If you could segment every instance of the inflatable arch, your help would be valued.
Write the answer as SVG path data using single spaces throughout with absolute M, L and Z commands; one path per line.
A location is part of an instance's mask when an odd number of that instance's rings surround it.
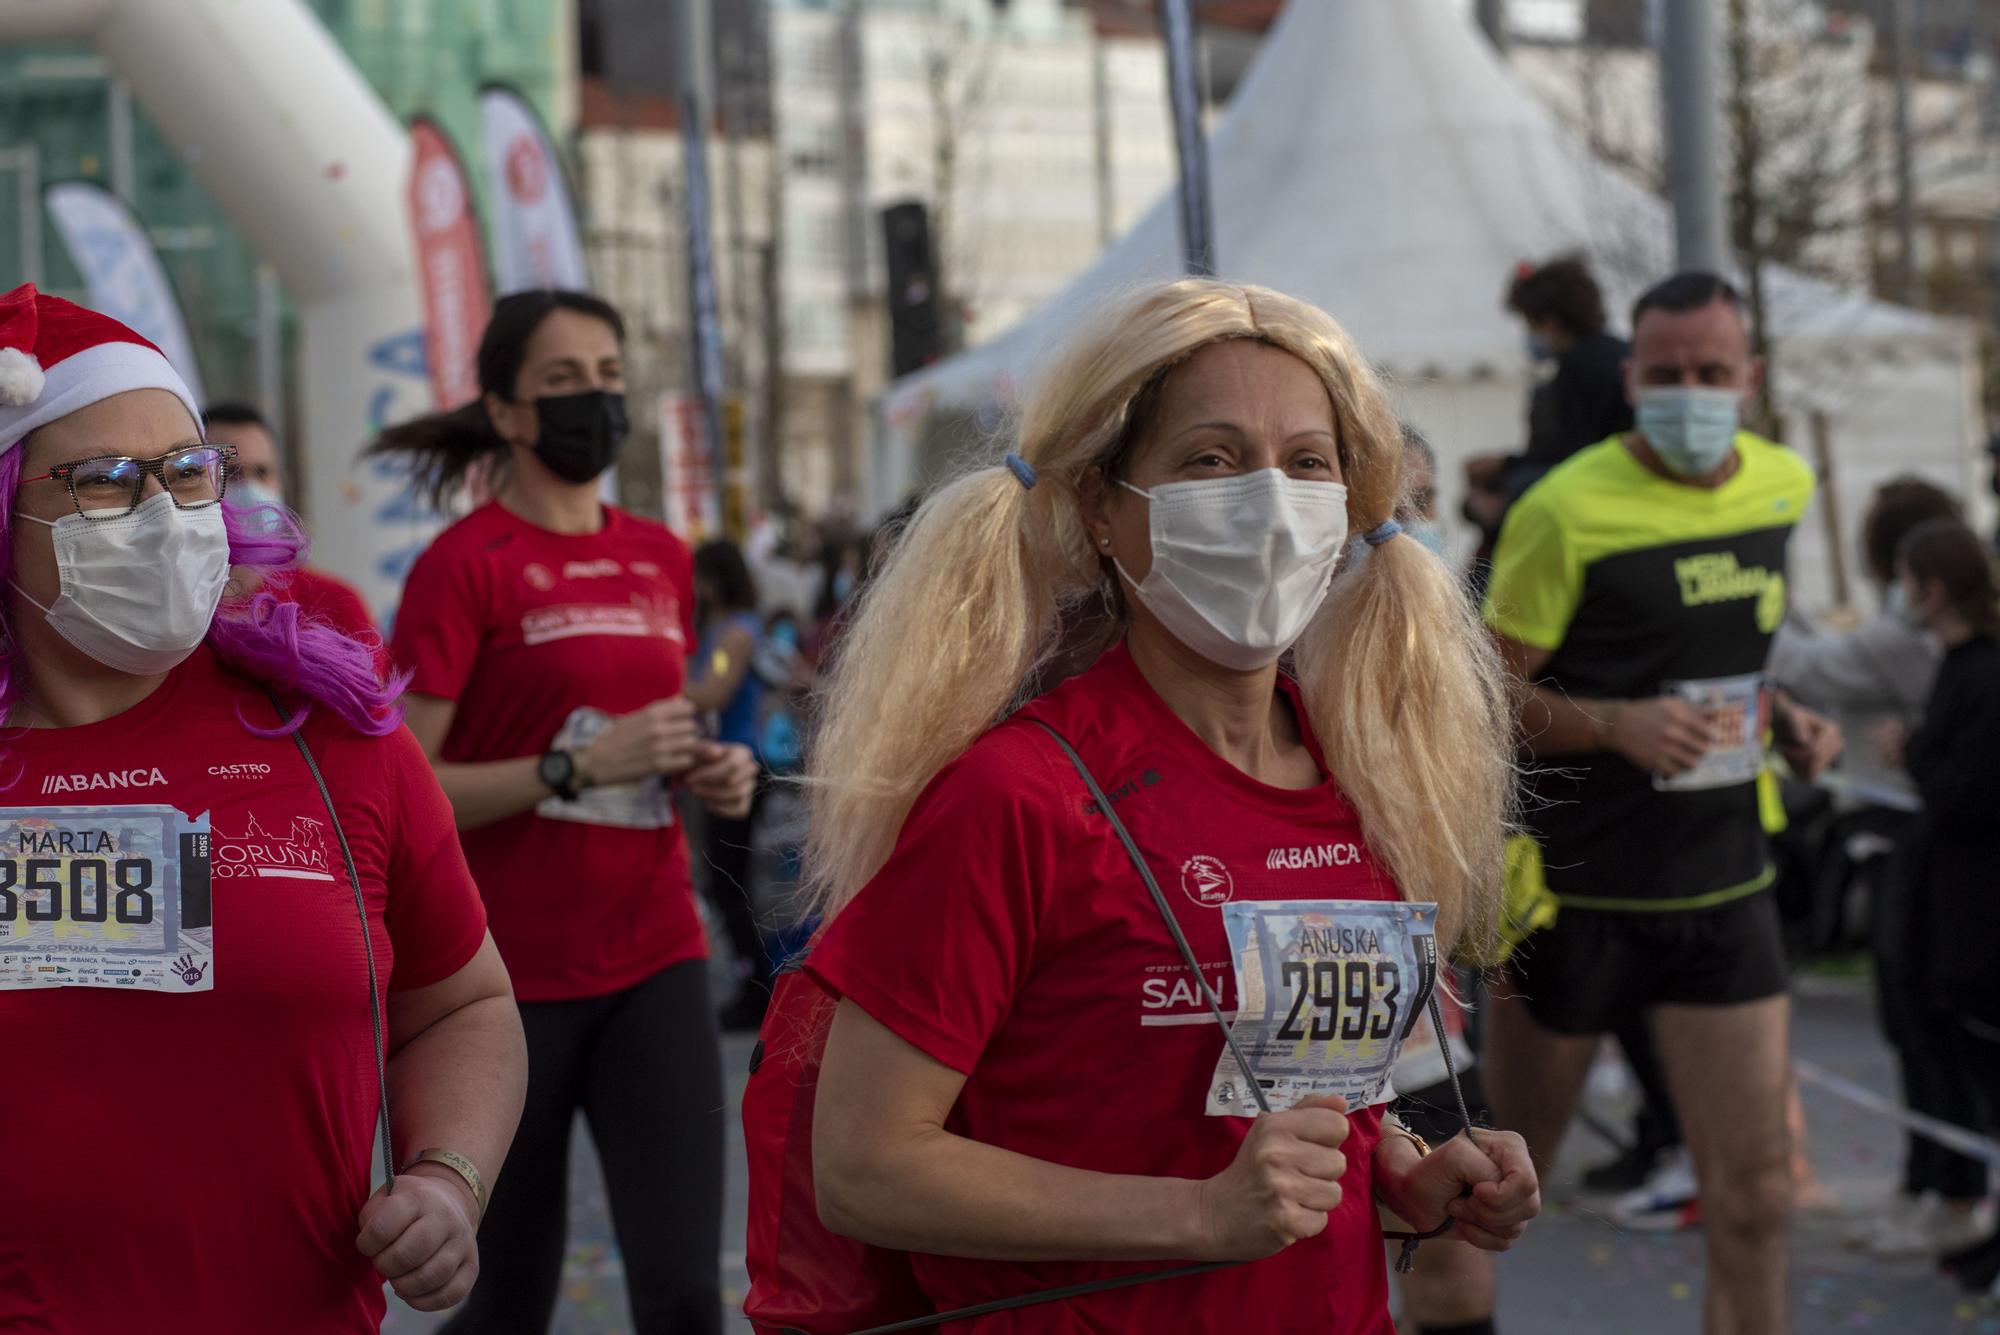
M 379 616 L 392 608 L 409 564 L 437 525 L 427 508 L 411 501 L 392 468 L 357 461 L 377 427 L 431 407 L 403 192 L 412 149 L 408 134 L 301 0 L 0 0 L 0 42 L 79 41 L 94 45 L 256 253 L 274 267 L 301 320 L 300 386 L 304 499 L 315 541 L 314 562 L 356 583 Z

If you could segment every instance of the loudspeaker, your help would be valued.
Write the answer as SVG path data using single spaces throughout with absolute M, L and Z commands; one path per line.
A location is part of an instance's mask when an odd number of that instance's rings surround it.
M 927 209 L 919 202 L 904 202 L 882 210 L 890 322 L 890 370 L 897 378 L 938 360 L 943 351 L 939 291 Z

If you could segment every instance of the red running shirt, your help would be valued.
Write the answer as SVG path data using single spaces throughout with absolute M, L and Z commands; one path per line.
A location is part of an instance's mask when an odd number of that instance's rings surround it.
M 823 983 L 917 1048 L 968 1077 L 947 1126 L 955 1133 L 1045 1161 L 1108 1173 L 1205 1178 L 1229 1166 L 1251 1122 L 1202 1112 L 1224 1044 L 1145 888 L 1066 757 L 1029 718 L 1045 719 L 1076 747 L 1128 826 L 1227 1012 L 1235 1006 L 1232 966 L 1218 905 L 1228 899 L 1390 899 L 1397 893 L 1362 844 L 1357 818 L 1330 781 L 1296 792 L 1259 784 L 1214 754 L 1164 705 L 1123 647 L 987 734 L 938 775 L 915 806 L 885 867 L 829 927 L 806 967 Z M 1384 1253 L 1370 1177 L 1381 1109 L 1353 1116 L 1343 1200 L 1322 1235 L 1252 1265 L 946 1326 L 961 1335 L 1163 1331 L 1248 1335 L 1390 1335 Z M 942 1309 L 1171 1264 L 1002 1262 L 916 1256 L 916 1277 Z M 1346 845 L 1336 859 L 1288 856 L 1293 849 Z
M 681 692 L 693 633 L 692 561 L 687 547 L 662 526 L 606 506 L 604 528 L 593 535 L 559 535 L 534 526 L 491 502 L 447 529 L 419 559 L 409 575 L 390 646 L 395 664 L 414 673 L 409 690 L 457 704 L 441 753 L 448 762 L 477 763 L 542 754 L 580 707 L 620 716 Z M 706 955 L 681 827 L 637 828 L 546 818 L 532 809 L 460 836 L 520 1000 L 530 1002 L 599 996 L 632 987 L 668 965 Z
M 339 578 L 310 567 L 297 567 L 282 573 L 273 580 L 271 587 L 274 595 L 297 603 L 306 618 L 323 622 L 350 638 L 358 640 L 373 651 L 377 675 L 386 679 L 389 671 L 387 648 L 365 603 L 358 591 Z
M 367 976 L 353 896 L 322 799 L 289 737 L 257 738 L 239 720 L 276 721 L 259 689 L 223 671 L 203 647 L 140 705 L 94 725 L 9 734 L 3 745 L 6 769 L 21 768 L 0 802 L 15 807 L 166 805 L 211 817 L 212 990 L 176 995 L 94 988 L 0 989 L 0 1142 L 11 1150 L 0 1220 L 0 1329 L 87 1335 L 143 1330 L 158 1335 L 285 1330 L 301 1335 L 376 1332 L 385 1310 L 381 1281 L 353 1243 L 369 1185 L 377 1090 Z M 471 959 L 485 937 L 482 908 L 453 833 L 451 811 L 420 749 L 407 731 L 366 739 L 315 709 L 305 735 L 332 793 L 362 879 L 379 977 L 387 992 L 418 988 L 449 978 Z M 0 952 L 15 926 L 0 922 Z

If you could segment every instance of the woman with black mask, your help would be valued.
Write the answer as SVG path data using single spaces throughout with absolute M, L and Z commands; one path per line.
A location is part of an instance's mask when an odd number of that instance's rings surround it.
M 410 571 L 391 646 L 396 665 L 410 674 L 406 715 L 453 805 L 463 844 L 521 1003 L 530 1059 L 529 1096 L 520 1134 L 480 1234 L 484 1272 L 452 1330 L 463 1335 L 547 1330 L 564 1258 L 569 1130 L 577 1109 L 585 1111 L 602 1161 L 639 1333 L 720 1330 L 721 1096 L 718 1047 L 706 979 L 706 947 L 691 893 L 687 852 L 668 786 L 684 788 L 724 819 L 748 813 L 756 771 L 747 748 L 704 740 L 684 690 L 695 606 L 690 551 L 662 526 L 601 503 L 597 484 L 625 438 L 621 319 L 610 305 L 581 293 L 530 290 L 499 300 L 477 356 L 481 400 L 385 432 L 373 452 L 410 458 L 414 481 L 441 507 L 476 477 L 492 498 L 441 534 Z

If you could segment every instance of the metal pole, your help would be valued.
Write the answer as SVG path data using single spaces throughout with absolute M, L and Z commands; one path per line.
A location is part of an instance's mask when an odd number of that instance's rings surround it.
M 1206 139 L 1202 121 L 1194 26 L 1189 0 L 1159 0 L 1166 47 L 1170 103 L 1178 147 L 1184 271 L 1193 275 L 1209 275 L 1216 272 Z
M 1114 225 L 1115 196 L 1113 178 L 1113 141 L 1107 56 L 1103 38 L 1093 29 L 1091 37 L 1092 65 L 1092 100 L 1098 243 L 1101 248 L 1107 248 L 1115 238 Z
M 862 105 L 865 54 L 861 28 L 860 0 L 849 0 L 839 12 L 836 96 L 841 148 L 840 199 L 843 219 L 844 267 L 849 303 L 868 300 L 866 195 L 868 170 L 865 116 Z
M 269 420 L 278 426 L 284 438 L 288 439 L 292 433 L 283 431 L 285 420 L 283 393 L 280 288 L 274 266 L 259 263 L 255 272 L 255 357 L 257 389 L 260 408 Z M 298 476 L 296 471 L 287 469 L 294 478 Z
M 136 204 L 133 146 L 133 107 L 130 89 L 123 79 L 114 77 L 107 84 L 108 165 L 109 183 L 112 192 L 128 204 Z
M 39 286 L 43 283 L 42 215 L 39 147 L 31 142 L 0 153 L 0 162 L 11 166 L 16 173 L 18 216 L 21 258 L 21 281 Z
M 689 340 L 693 356 L 694 386 L 707 432 L 719 520 L 725 533 L 741 537 L 736 517 L 732 512 L 733 479 L 725 440 L 723 344 L 712 247 L 711 195 L 707 153 L 707 137 L 711 108 L 709 0 L 679 0 L 681 51 L 681 130 L 684 145 L 690 309 Z
M 1846 608 L 1852 606 L 1852 591 L 1840 513 L 1838 481 L 1830 420 L 1825 410 L 1814 410 L 1809 418 L 1813 460 L 1819 475 L 1819 487 L 1816 502 L 1821 513 L 1830 561 L 1836 607 Z
M 1662 90 L 1669 194 L 1674 206 L 1677 261 L 1679 269 L 1722 272 L 1729 262 L 1720 179 L 1721 153 L 1717 67 L 1718 41 L 1713 0 L 1676 0 L 1664 6 L 1661 46 Z
M 1898 242 L 1898 297 L 1904 304 L 1914 307 L 1923 305 L 1923 288 L 1918 257 L 1917 212 L 1911 101 L 1911 84 L 1915 50 L 1911 0 L 1891 0 L 1891 56 L 1893 63 L 1893 121 L 1896 182 L 1895 219 Z

